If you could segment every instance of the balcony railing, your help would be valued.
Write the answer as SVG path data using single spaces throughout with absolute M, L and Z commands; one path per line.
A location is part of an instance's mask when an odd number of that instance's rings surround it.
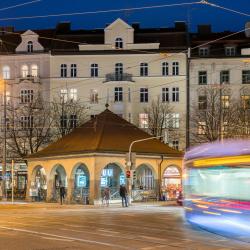
M 125 81 L 134 82 L 132 78 L 132 74 L 126 73 L 119 74 L 117 73 L 108 73 L 110 74 L 106 74 L 104 82 L 117 81 Z
M 28 75 L 24 77 L 21 77 L 17 78 L 16 83 L 20 83 L 24 81 L 30 81 L 34 83 L 39 83 L 40 81 L 40 80 L 39 76 L 36 76 Z

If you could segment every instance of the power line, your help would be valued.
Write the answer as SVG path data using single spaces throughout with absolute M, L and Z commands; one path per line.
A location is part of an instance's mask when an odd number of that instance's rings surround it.
M 81 12 L 67 13 L 51 14 L 45 15 L 29 16 L 13 17 L 5 18 L 1 18 L 0 21 L 18 20 L 27 19 L 43 18 L 56 17 L 69 16 L 88 15 L 96 14 L 113 13 L 128 11 L 136 11 L 150 9 L 155 9 L 171 7 L 186 6 L 193 5 L 202 4 L 202 1 L 197 1 L 199 2 L 186 2 L 175 4 L 154 5 L 150 6 L 146 6 L 129 8 L 114 9 L 104 10 L 93 11 Z
M 32 1 L 31 1 L 15 5 L 2 8 L 0 8 L 0 12 L 1 11 L 12 9 L 19 7 L 26 6 L 24 5 L 29 5 L 35 3 L 43 1 L 41 0 L 34 0 Z

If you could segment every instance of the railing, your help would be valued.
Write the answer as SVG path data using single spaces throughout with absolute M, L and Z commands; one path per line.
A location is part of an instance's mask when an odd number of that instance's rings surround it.
M 106 74 L 104 82 L 117 81 L 128 81 L 133 82 L 132 75 L 133 74 L 125 73 L 108 73 L 110 74 Z
M 40 78 L 37 76 L 28 75 L 24 77 L 21 77 L 17 78 L 16 84 L 17 83 L 19 83 L 27 80 L 32 82 L 35 83 L 39 83 L 40 82 Z

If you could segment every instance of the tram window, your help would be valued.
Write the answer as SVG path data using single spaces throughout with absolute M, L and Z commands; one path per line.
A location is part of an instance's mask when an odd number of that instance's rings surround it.
M 250 200 L 250 191 L 249 187 L 250 183 L 250 167 L 246 168 L 241 168 L 223 167 L 220 166 L 211 168 L 191 169 L 188 170 L 188 174 L 189 178 L 185 181 L 188 182 L 184 185 L 186 186 L 185 191 L 186 195 L 190 197 L 193 195 L 212 197 L 217 197 L 222 198 L 244 200 Z

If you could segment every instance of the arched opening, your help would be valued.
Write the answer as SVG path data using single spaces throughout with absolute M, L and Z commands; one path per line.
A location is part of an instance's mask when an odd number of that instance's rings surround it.
M 27 51 L 28 53 L 32 53 L 33 51 L 33 42 L 32 41 L 28 41 L 27 46 Z
M 86 204 L 89 202 L 87 202 L 89 194 L 89 190 L 90 180 L 88 168 L 83 164 L 77 164 L 74 169 L 72 175 L 74 176 L 72 176 L 74 180 L 74 185 L 73 198 L 72 196 L 73 201 L 77 202 L 78 203 L 82 203 Z
M 52 201 L 59 201 L 60 197 L 60 188 L 62 185 L 65 189 L 67 195 L 67 188 L 68 184 L 67 181 L 67 177 L 66 172 L 63 166 L 61 165 L 56 165 L 52 170 L 50 175 L 50 179 L 52 182 L 52 198 L 51 196 Z
M 38 166 L 34 168 L 31 179 L 31 184 L 29 192 L 29 194 L 33 201 L 46 201 L 47 193 L 47 179 L 45 170 L 42 166 Z
M 181 191 L 181 174 L 180 170 L 177 166 L 171 165 L 173 166 L 168 166 L 165 170 L 163 174 L 162 183 L 162 192 L 165 198 L 169 200 L 176 199 Z
M 108 188 L 110 192 L 110 198 L 111 200 L 120 199 L 119 191 L 120 187 L 120 185 L 125 185 L 126 183 L 125 175 L 123 170 L 118 164 L 114 163 L 109 163 L 109 164 L 105 166 L 101 173 L 101 180 L 100 184 L 101 194 L 103 194 L 104 190 L 104 189 Z
M 123 39 L 119 37 L 117 39 L 116 37 L 115 44 L 115 48 L 118 49 L 122 49 L 123 47 Z

